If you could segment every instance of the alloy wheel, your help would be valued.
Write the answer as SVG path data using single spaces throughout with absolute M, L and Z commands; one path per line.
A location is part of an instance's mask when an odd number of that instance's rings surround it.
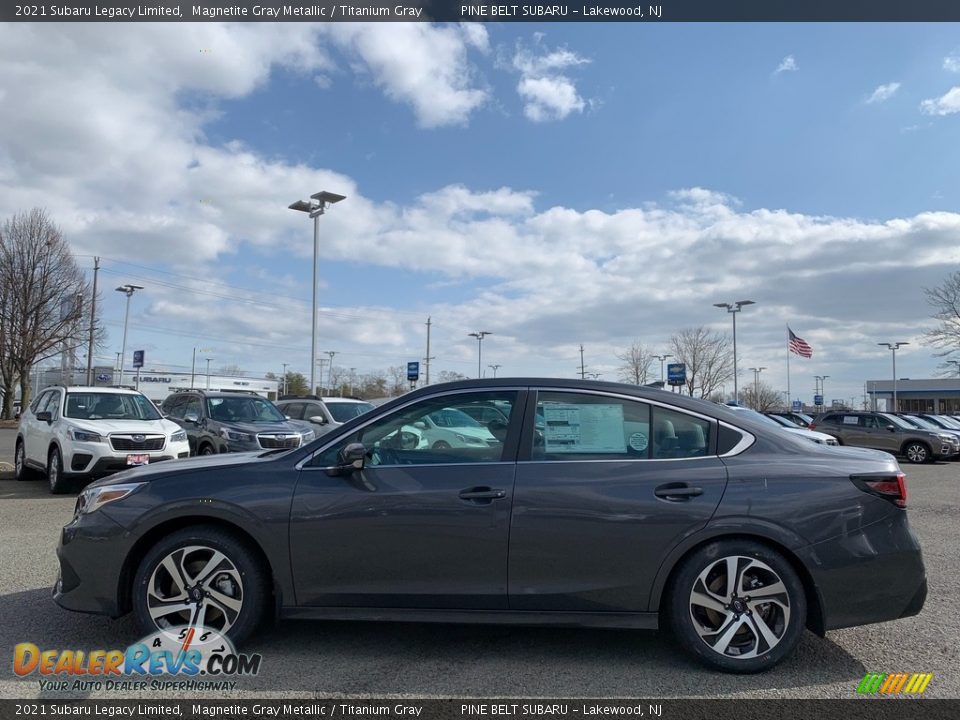
M 782 579 L 769 565 L 755 558 L 737 555 L 723 558 L 711 563 L 698 576 L 690 593 L 689 610 L 694 628 L 702 641 L 714 652 L 732 659 L 750 659 L 769 652 L 783 640 L 789 625 L 791 610 L 790 596 Z
M 242 578 L 234 563 L 223 552 L 204 545 L 191 545 L 169 552 L 153 569 L 148 583 L 146 596 L 147 610 L 157 628 L 164 629 L 185 626 L 211 628 L 224 635 L 233 625 L 242 611 L 244 598 Z
M 25 459 L 24 457 L 25 453 L 23 444 L 22 442 L 17 445 L 15 455 L 15 477 L 18 479 L 22 479 L 25 471 Z
M 47 473 L 50 490 L 55 493 L 59 491 L 61 487 L 61 479 L 60 454 L 56 449 L 51 451 L 48 461 Z
M 907 459 L 912 463 L 922 463 L 926 461 L 928 456 L 926 447 L 918 443 L 912 443 L 907 447 L 906 452 Z

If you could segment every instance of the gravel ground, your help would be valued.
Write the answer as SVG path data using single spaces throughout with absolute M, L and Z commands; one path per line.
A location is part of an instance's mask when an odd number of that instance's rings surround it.
M 925 608 L 919 616 L 895 622 L 831 632 L 825 640 L 807 632 L 794 656 L 771 672 L 750 677 L 714 673 L 692 663 L 665 635 L 633 631 L 288 621 L 253 638 L 244 650 L 263 654 L 263 667 L 258 677 L 238 680 L 237 690 L 217 697 L 374 697 L 378 696 L 443 697 L 603 697 L 850 698 L 865 672 L 934 672 L 925 697 L 960 699 L 960 553 L 960 462 L 907 468 L 912 523 L 924 547 L 930 590 Z M 55 547 L 60 527 L 71 519 L 74 496 L 50 497 L 42 480 L 18 484 L 0 469 L 0 526 L 4 542 L 0 548 L 0 649 L 11 662 L 15 643 L 32 642 L 43 648 L 122 649 L 139 636 L 129 618 L 116 620 L 61 611 L 52 601 L 49 590 L 56 576 Z M 57 699 L 87 695 L 41 692 L 36 679 L 18 680 L 9 669 L 0 674 L 0 697 Z M 14 431 L 0 428 L 0 462 L 12 462 Z M 171 693 L 95 693 L 90 697 L 171 697 Z

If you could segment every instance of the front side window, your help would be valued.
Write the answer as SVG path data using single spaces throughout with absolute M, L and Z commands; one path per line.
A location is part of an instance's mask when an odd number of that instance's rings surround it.
M 55 390 L 49 392 L 48 396 L 40 407 L 40 411 L 50 412 L 53 420 L 57 420 L 59 416 L 60 396 L 60 392 Z
M 556 392 L 540 392 L 538 396 L 531 460 L 605 460 L 660 459 L 704 456 L 709 452 L 710 422 L 678 412 L 638 401 L 599 395 Z
M 66 398 L 66 417 L 89 420 L 107 419 L 114 420 L 141 420 L 146 421 L 162 419 L 160 415 L 151 401 L 141 394 L 91 392 L 68 392 Z
M 358 402 L 349 402 L 325 401 L 325 405 L 336 423 L 344 423 L 373 409 L 372 405 L 368 403 Z M 317 412 L 316 415 L 322 415 L 322 412 Z
M 516 404 L 517 393 L 512 390 L 495 392 L 467 393 L 425 399 L 410 406 L 396 410 L 344 438 L 328 449 L 314 456 L 308 464 L 317 467 L 331 467 L 337 465 L 339 451 L 350 443 L 362 443 L 367 451 L 366 465 L 375 466 L 502 462 L 509 420 Z M 493 401 L 503 403 L 505 421 L 499 419 L 483 425 L 461 411 L 449 412 L 452 404 L 461 405 L 487 404 Z

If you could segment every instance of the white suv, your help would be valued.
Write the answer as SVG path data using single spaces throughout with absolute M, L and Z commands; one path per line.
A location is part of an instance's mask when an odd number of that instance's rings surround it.
M 190 456 L 186 433 L 176 424 L 163 418 L 148 398 L 141 393 L 129 389 L 102 387 L 69 387 L 57 386 L 44 389 L 22 414 L 16 441 L 15 468 L 17 480 L 27 479 L 32 469 L 45 470 L 52 493 L 62 492 L 71 477 L 104 475 L 134 466 Z

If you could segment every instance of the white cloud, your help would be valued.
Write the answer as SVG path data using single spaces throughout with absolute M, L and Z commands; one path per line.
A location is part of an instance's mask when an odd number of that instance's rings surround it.
M 946 56 L 943 61 L 943 69 L 949 72 L 960 72 L 960 51 L 958 51 Z
M 511 61 L 512 68 L 521 74 L 516 90 L 524 102 L 524 115 L 533 122 L 544 122 L 563 119 L 575 112 L 582 112 L 588 103 L 579 95 L 575 82 L 565 71 L 591 61 L 567 49 L 548 50 L 542 47 L 542 35 L 536 34 L 534 38 L 534 49 L 530 50 L 518 44 Z
M 795 59 L 793 55 L 788 55 L 783 59 L 774 72 L 775 75 L 785 72 L 793 72 L 799 69 Z
M 956 86 L 951 89 L 941 97 L 924 100 L 919 107 L 924 114 L 942 116 L 960 112 L 960 86 Z
M 881 103 L 889 99 L 898 91 L 902 84 L 898 82 L 891 82 L 893 83 L 884 84 L 877 87 L 866 101 L 867 104 Z

